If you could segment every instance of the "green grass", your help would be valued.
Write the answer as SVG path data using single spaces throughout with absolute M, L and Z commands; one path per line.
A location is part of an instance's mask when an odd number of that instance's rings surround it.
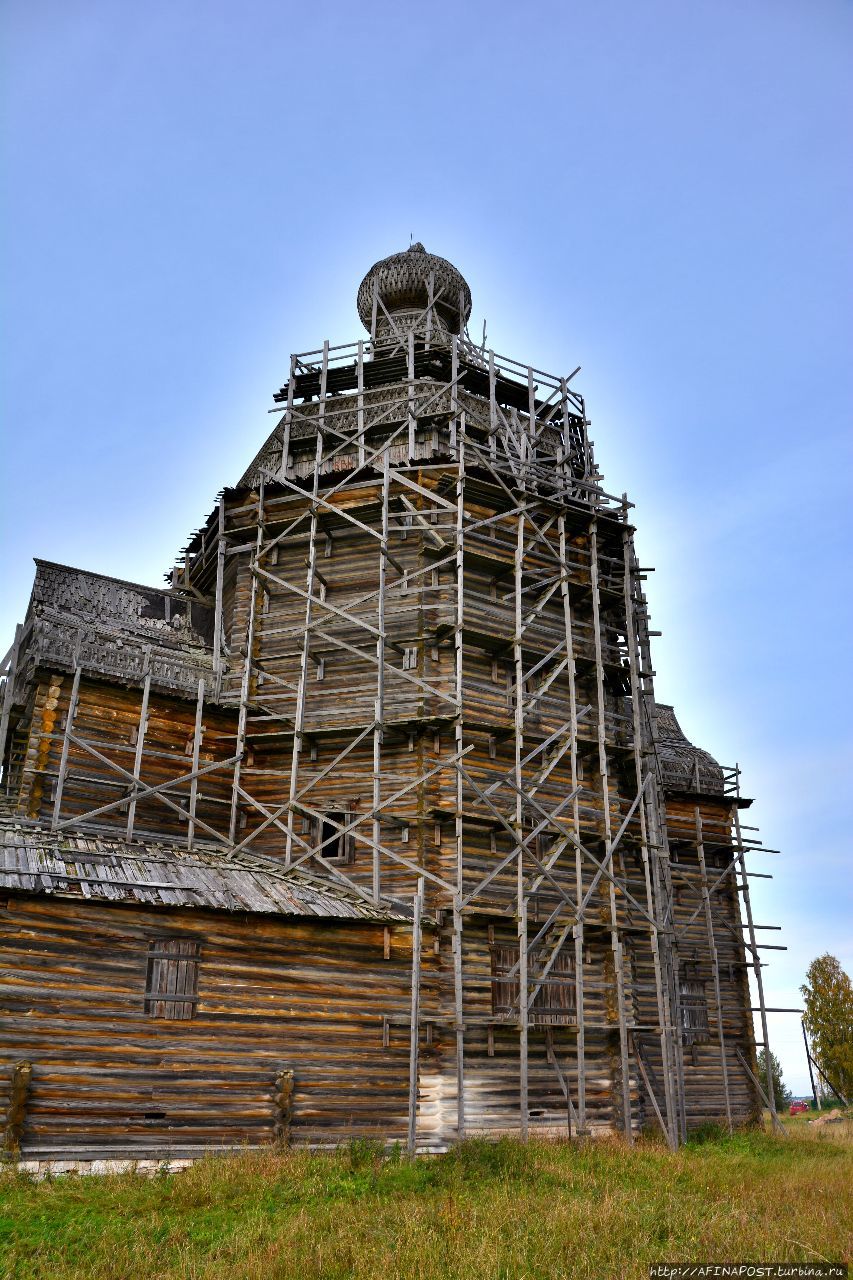
M 334 1154 L 254 1154 L 209 1158 L 180 1173 L 147 1179 L 133 1173 L 101 1177 L 66 1176 L 37 1183 L 14 1172 L 0 1176 L 0 1276 L 5 1280 L 285 1280 L 452 1277 L 466 1280 L 574 1277 L 643 1277 L 653 1261 L 837 1261 L 850 1257 L 853 1144 L 850 1122 L 817 1132 L 794 1120 L 784 1140 L 754 1130 L 729 1137 L 706 1133 L 675 1154 L 649 1139 L 630 1149 L 616 1140 L 579 1147 L 561 1143 L 469 1142 L 443 1156 L 410 1161 L 360 1143 Z

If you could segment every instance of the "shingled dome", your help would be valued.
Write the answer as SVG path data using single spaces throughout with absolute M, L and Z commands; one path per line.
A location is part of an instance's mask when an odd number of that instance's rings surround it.
M 470 316 L 472 304 L 470 288 L 459 270 L 445 259 L 430 253 L 418 241 L 406 251 L 394 254 L 374 264 L 361 282 L 357 296 L 357 306 L 360 319 L 367 329 L 371 331 L 375 289 L 385 311 L 392 315 L 417 316 L 429 306 L 431 281 L 436 318 L 450 334 L 459 334 Z M 378 308 L 377 325 L 382 330 L 387 324 L 382 308 Z

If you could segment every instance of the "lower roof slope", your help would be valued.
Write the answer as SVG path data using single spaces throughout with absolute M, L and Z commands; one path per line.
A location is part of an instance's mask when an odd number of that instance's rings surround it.
M 166 907 L 179 907 L 284 916 L 361 920 L 408 920 L 405 910 L 372 903 L 345 884 L 316 876 L 297 868 L 286 873 L 279 860 L 243 850 L 232 855 L 209 847 L 186 850 L 171 844 L 128 842 L 112 837 L 72 835 L 0 817 L 0 889 L 72 899 Z

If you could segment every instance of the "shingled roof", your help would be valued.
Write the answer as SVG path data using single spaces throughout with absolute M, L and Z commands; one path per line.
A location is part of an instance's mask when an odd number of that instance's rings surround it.
M 70 672 L 78 662 L 85 673 L 139 687 L 149 671 L 153 687 L 195 699 L 199 677 L 210 680 L 212 669 L 213 610 L 202 603 L 180 597 L 164 589 L 149 587 L 43 560 L 37 559 L 35 580 L 27 615 L 16 677 L 17 700 L 22 700 L 24 686 L 37 665 Z
M 170 844 L 131 842 L 111 838 L 53 833 L 43 827 L 24 825 L 14 819 L 0 818 L 0 889 L 67 898 L 158 907 L 180 907 L 285 916 L 362 920 L 408 920 L 405 910 L 370 902 L 352 889 L 298 869 L 287 872 L 277 859 L 244 851 L 232 855 L 208 847 L 189 851 Z
M 668 790 L 693 792 L 705 795 L 723 795 L 725 791 L 724 771 L 718 762 L 706 751 L 693 745 L 685 735 L 675 715 L 673 706 L 656 703 L 659 752 L 664 785 Z

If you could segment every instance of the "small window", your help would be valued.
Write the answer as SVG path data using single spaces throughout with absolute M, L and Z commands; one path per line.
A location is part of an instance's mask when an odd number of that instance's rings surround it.
M 576 996 L 574 957 L 566 948 L 560 951 L 545 977 L 541 976 L 553 953 L 547 944 L 531 953 L 528 962 L 528 986 L 531 991 L 541 981 L 539 988 L 529 1007 L 529 1021 L 539 1025 L 555 1025 L 575 1022 Z M 518 945 L 500 945 L 491 947 L 492 1010 L 495 1015 L 518 1015 L 520 995 L 519 969 L 520 950 Z
M 707 1041 L 709 1032 L 707 1001 L 705 983 L 699 976 L 698 964 L 688 963 L 683 965 L 679 977 L 682 1041 L 686 1046 Z
M 315 821 L 314 828 L 315 845 L 321 857 L 333 864 L 346 864 L 352 861 L 354 841 L 351 833 L 342 833 L 340 828 L 348 826 L 353 820 L 353 812 L 346 810 L 331 810 Z
M 152 1018 L 175 1020 L 193 1019 L 197 1002 L 197 992 L 200 944 L 194 940 L 183 938 L 160 938 L 150 942 L 148 955 L 145 1000 L 145 1012 Z
M 417 670 L 418 664 L 418 647 L 405 647 L 403 654 L 403 670 Z

